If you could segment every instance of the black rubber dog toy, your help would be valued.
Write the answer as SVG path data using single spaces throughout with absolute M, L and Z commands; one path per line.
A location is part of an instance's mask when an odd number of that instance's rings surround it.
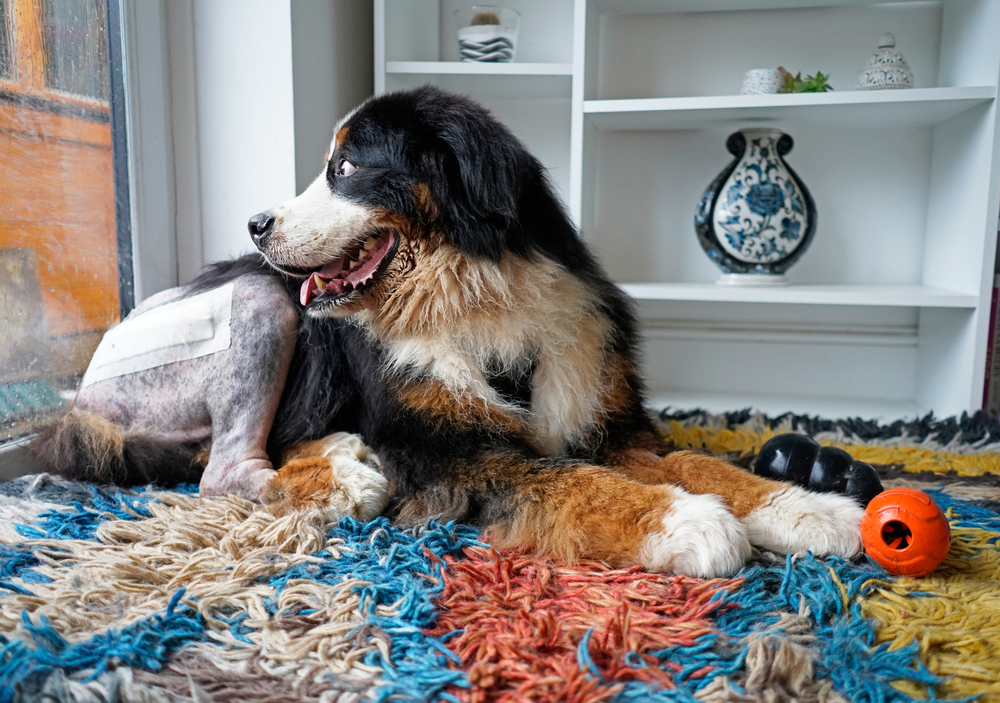
M 862 506 L 866 506 L 872 498 L 883 490 L 877 474 L 869 464 L 854 460 L 849 453 L 839 448 L 821 446 L 811 438 L 800 434 L 788 433 L 775 436 L 764 444 L 753 465 L 753 472 L 765 478 L 791 482 L 814 491 L 839 493 L 855 498 Z

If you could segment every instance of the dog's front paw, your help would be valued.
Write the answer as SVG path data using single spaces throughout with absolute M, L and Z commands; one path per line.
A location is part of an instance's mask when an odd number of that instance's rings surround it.
M 768 495 L 764 503 L 745 516 L 742 521 L 752 544 L 777 552 L 792 553 L 809 550 L 818 555 L 830 554 L 845 557 L 853 556 L 861 550 L 860 522 L 864 511 L 854 499 L 836 494 L 811 492 L 797 486 L 784 486 Z
M 325 521 L 332 522 L 348 515 L 364 522 L 377 517 L 385 508 L 389 500 L 388 481 L 377 469 L 351 455 L 337 454 L 332 456 L 295 459 L 285 464 L 269 482 L 264 494 L 263 501 L 272 513 L 279 516 L 294 511 L 318 509 Z
M 751 546 L 744 527 L 716 495 L 695 495 L 671 487 L 671 503 L 660 524 L 647 538 L 640 551 L 640 563 L 649 570 L 708 578 L 732 575 L 743 566 L 751 554 Z

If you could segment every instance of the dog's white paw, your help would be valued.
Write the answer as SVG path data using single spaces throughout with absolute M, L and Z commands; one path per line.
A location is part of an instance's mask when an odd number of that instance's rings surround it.
M 792 553 L 810 550 L 817 555 L 837 555 L 848 558 L 861 551 L 860 523 L 864 510 L 855 500 L 839 494 L 810 492 L 798 486 L 788 485 L 770 494 L 764 504 L 750 512 L 742 521 L 752 544 L 777 552 Z
M 377 470 L 370 465 L 351 456 L 336 455 L 331 457 L 331 490 L 328 506 L 322 510 L 323 519 L 332 522 L 349 515 L 361 521 L 367 521 L 375 518 L 384 510 L 389 501 L 389 489 L 387 479 Z
M 662 528 L 653 532 L 646 540 L 640 551 L 640 563 L 649 570 L 708 578 L 731 575 L 738 571 L 750 557 L 751 547 L 744 527 L 716 495 L 692 495 L 680 489 L 670 488 L 672 502 L 662 521 Z
M 319 510 L 324 521 L 333 522 L 348 516 L 363 521 L 374 519 L 384 510 L 390 499 L 388 481 L 380 471 L 381 463 L 377 455 L 354 434 L 336 433 L 318 440 L 297 445 L 289 452 L 288 460 L 268 483 L 263 492 L 262 500 L 273 514 L 283 515 L 292 511 Z

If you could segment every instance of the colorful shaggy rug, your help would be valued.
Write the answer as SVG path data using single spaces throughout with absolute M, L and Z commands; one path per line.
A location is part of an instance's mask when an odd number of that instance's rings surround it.
M 664 413 L 662 429 L 678 446 L 704 448 L 746 465 L 767 438 L 782 431 L 804 431 L 878 466 L 886 484 L 924 488 L 947 513 L 954 535 L 950 554 L 935 574 L 922 579 L 892 577 L 863 557 L 853 561 L 761 553 L 733 579 L 703 580 L 608 567 L 600 562 L 561 564 L 492 548 L 469 526 L 433 523 L 416 530 L 399 530 L 381 517 L 365 525 L 349 519 L 327 526 L 308 513 L 278 518 L 233 498 L 199 499 L 192 485 L 121 492 L 35 474 L 0 485 L 0 700 L 94 703 L 357 701 L 698 701 L 702 703 L 960 700 L 1000 701 L 1000 427 L 986 416 L 885 425 L 855 421 L 827 422 L 808 418 Z

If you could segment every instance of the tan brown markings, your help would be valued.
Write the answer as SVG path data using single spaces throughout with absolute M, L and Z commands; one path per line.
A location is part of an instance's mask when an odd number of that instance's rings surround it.
M 437 219 L 439 215 L 439 210 L 431 194 L 429 186 L 424 183 L 418 183 L 413 185 L 413 190 L 417 203 L 417 207 L 427 222 L 431 222 Z
M 585 465 L 577 465 L 554 476 L 521 476 L 515 500 L 519 507 L 513 519 L 488 526 L 488 532 L 496 544 L 534 551 L 562 560 L 599 559 L 616 566 L 635 565 L 639 560 L 641 548 L 654 533 L 662 531 L 664 517 L 672 501 L 669 489 L 665 486 L 645 485 L 631 481 L 606 469 Z M 488 470 L 501 474 L 519 471 L 517 466 L 502 466 L 511 460 L 500 457 L 484 461 Z
M 91 480 L 103 483 L 112 483 L 125 477 L 123 452 L 126 438 L 122 428 L 97 414 L 83 409 L 74 408 L 57 422 L 47 428 L 38 436 L 45 441 L 36 440 L 32 450 L 37 461 L 46 470 L 53 471 L 64 467 L 78 456 L 86 457 L 93 463 Z
M 637 377 L 636 369 L 619 353 L 611 353 L 606 356 L 604 375 L 604 393 L 601 411 L 604 417 L 629 410 L 634 399 L 634 392 L 633 383 Z
M 329 457 L 331 446 L 330 435 L 322 438 L 314 440 L 301 442 L 294 444 L 284 449 L 282 455 L 282 466 L 291 461 L 296 459 Z
M 202 447 L 196 454 L 194 459 L 197 464 L 200 465 L 203 470 L 207 467 L 211 453 L 211 448 L 210 443 Z
M 315 508 L 324 508 L 328 506 L 333 486 L 331 460 L 327 458 L 317 457 L 294 459 L 285 464 L 267 484 L 262 500 L 272 514 L 279 516 L 292 512 Z
M 764 479 L 715 457 L 690 451 L 676 451 L 661 457 L 649 449 L 641 448 L 632 448 L 610 455 L 605 458 L 609 466 L 634 480 L 652 484 L 676 484 L 693 494 L 714 494 L 721 498 L 737 518 L 741 519 L 765 503 L 770 494 L 785 487 L 782 483 Z
M 481 428 L 487 432 L 512 438 L 519 437 L 529 442 L 528 429 L 522 421 L 510 413 L 491 405 L 480 397 L 456 396 L 442 383 L 432 379 L 404 380 L 397 383 L 396 392 L 400 401 L 427 420 L 438 425 L 439 430 Z
M 618 566 L 630 566 L 639 563 L 642 548 L 653 534 L 663 532 L 663 520 L 672 503 L 671 489 L 665 486 L 645 485 L 630 480 L 607 469 L 585 464 L 576 464 L 559 467 L 545 466 L 518 454 L 486 453 L 461 464 L 461 472 L 455 466 L 449 471 L 450 483 L 436 485 L 400 503 L 399 519 L 406 523 L 419 523 L 434 515 L 446 520 L 461 518 L 470 508 L 477 493 L 511 490 L 507 515 L 494 516 L 494 522 L 486 526 L 491 543 L 527 551 L 562 560 L 599 559 Z
M 349 126 L 344 126 L 336 133 L 334 141 L 334 146 L 335 148 L 342 145 L 346 139 L 349 131 Z

